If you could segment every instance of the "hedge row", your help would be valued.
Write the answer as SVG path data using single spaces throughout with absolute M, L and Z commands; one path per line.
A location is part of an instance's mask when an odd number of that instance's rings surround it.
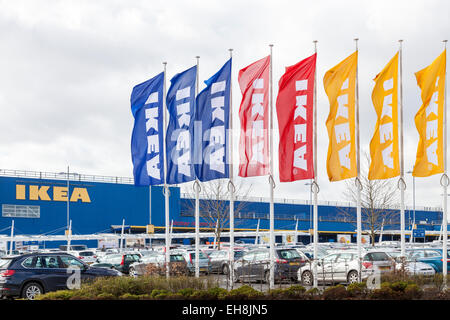
M 327 288 L 322 291 L 316 288 L 307 290 L 298 284 L 284 289 L 275 289 L 264 293 L 246 285 L 230 290 L 217 287 L 214 283 L 191 277 L 179 277 L 167 279 L 163 277 L 144 277 L 140 278 L 118 277 L 116 278 L 102 278 L 90 283 L 83 284 L 81 288 L 76 290 L 65 290 L 47 293 L 38 297 L 39 300 L 150 300 L 158 299 L 181 300 L 281 300 L 363 300 L 404 300 L 425 299 L 430 300 L 443 299 L 450 300 L 450 290 L 442 290 L 433 286 L 423 289 L 416 283 L 410 280 L 406 281 L 383 282 L 380 289 L 369 290 L 364 283 L 357 283 L 347 286 L 339 285 Z

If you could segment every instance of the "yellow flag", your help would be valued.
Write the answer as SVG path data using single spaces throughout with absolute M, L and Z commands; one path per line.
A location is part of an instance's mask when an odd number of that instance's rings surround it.
M 355 177 L 357 176 L 356 159 L 355 132 L 355 92 L 356 72 L 358 53 L 356 50 L 355 52 L 333 68 L 326 72 L 324 79 L 324 87 L 330 103 L 330 111 L 326 123 L 329 139 L 329 143 L 327 161 L 327 170 L 330 181 L 337 181 Z
M 377 121 L 374 135 L 371 141 L 370 146 L 371 161 L 368 178 L 371 180 L 378 179 L 386 179 L 398 176 L 400 175 L 398 139 L 398 58 L 399 54 L 397 53 L 383 70 L 378 74 L 374 80 L 376 82 L 372 94 L 372 99 L 375 110 L 377 114 Z
M 432 64 L 416 73 L 416 77 L 417 83 L 421 90 L 422 105 L 417 113 L 415 117 L 415 123 L 420 137 L 417 151 L 416 162 L 413 171 L 413 176 L 418 177 L 425 177 L 444 172 L 443 149 L 443 129 L 444 107 L 445 74 L 446 66 L 446 49 Z

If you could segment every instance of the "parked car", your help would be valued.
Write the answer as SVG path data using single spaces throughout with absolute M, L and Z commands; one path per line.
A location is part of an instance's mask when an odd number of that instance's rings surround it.
M 134 277 L 138 277 L 146 274 L 149 265 L 153 265 L 162 269 L 165 265 L 165 254 L 155 252 L 155 255 L 148 255 L 144 256 L 138 261 L 131 264 L 129 268 L 129 275 Z M 187 274 L 189 271 L 185 260 L 182 254 L 170 254 L 170 260 L 169 269 L 172 275 L 178 273 Z
M 17 256 L 11 256 L 0 258 L 0 295 L 6 297 L 20 297 L 33 300 L 37 295 L 52 291 L 63 289 L 68 289 L 68 279 L 74 273 L 69 268 L 80 268 L 81 282 L 99 277 L 112 277 L 122 275 L 118 271 L 101 268 L 96 268 L 88 265 L 71 255 L 66 253 L 39 253 L 37 254 L 28 254 Z
M 104 268 L 115 269 L 125 274 L 129 274 L 129 268 L 132 263 L 139 261 L 143 257 L 137 252 L 130 253 L 110 254 L 100 258 L 98 262 L 91 265 L 91 266 L 96 267 Z
M 86 245 L 70 245 L 69 250 L 66 248 L 68 248 L 67 245 L 60 245 L 59 248 L 59 250 L 64 251 L 79 251 L 88 250 L 88 249 Z
M 230 266 L 230 250 L 225 249 L 223 250 L 216 250 L 212 251 L 209 253 L 209 257 L 211 261 L 211 272 L 221 273 L 226 275 L 229 274 Z M 240 258 L 244 255 L 244 251 L 239 249 L 235 250 L 234 251 L 234 261 Z
M 269 282 L 270 272 L 270 249 L 264 248 L 260 248 L 244 253 L 243 257 L 236 261 L 234 267 L 234 281 L 262 281 Z M 275 248 L 275 259 L 274 264 L 275 268 L 274 273 L 275 277 L 275 281 L 290 280 L 297 281 L 297 272 L 299 268 L 305 265 L 306 261 L 300 255 L 296 249 L 288 248 Z
M 196 259 L 195 255 L 196 253 L 194 249 L 175 249 L 170 251 L 172 255 L 173 254 L 181 254 L 184 258 L 187 264 L 188 269 L 190 274 L 194 274 L 195 272 L 195 259 Z M 206 254 L 201 251 L 199 251 L 199 269 L 201 273 L 209 274 L 211 271 L 211 262 L 209 258 Z
M 81 251 L 69 251 L 68 253 L 73 255 L 84 262 L 88 264 L 92 264 L 98 262 L 98 258 L 96 254 L 93 250 L 83 250 Z
M 415 262 L 421 262 L 425 263 L 429 265 L 438 273 L 442 273 L 443 269 L 443 264 L 442 249 L 436 248 L 422 248 L 420 249 L 412 249 L 406 251 L 407 256 L 408 260 Z M 450 258 L 450 249 L 447 252 L 447 262 Z M 450 272 L 450 263 L 448 261 L 447 265 L 447 271 Z
M 404 268 L 406 273 L 410 275 L 433 276 L 436 272 L 434 268 L 429 264 L 419 261 L 409 261 L 407 260 L 403 262 L 400 251 L 394 251 L 390 252 L 387 252 L 387 254 L 394 258 L 396 263 L 395 268 L 396 270 L 400 270 Z M 403 268 L 403 263 L 405 264 Z
M 351 283 L 359 282 L 359 272 L 361 269 L 361 280 L 365 279 L 377 269 L 382 273 L 392 271 L 396 262 L 385 252 L 379 251 L 368 252 L 364 253 L 360 267 L 357 251 L 344 251 L 339 253 L 338 252 L 332 253 L 322 258 L 317 261 L 317 268 L 318 282 L 327 283 L 338 283 L 342 282 Z M 313 263 L 309 263 L 298 270 L 298 279 L 306 286 L 310 286 L 314 284 L 313 269 Z

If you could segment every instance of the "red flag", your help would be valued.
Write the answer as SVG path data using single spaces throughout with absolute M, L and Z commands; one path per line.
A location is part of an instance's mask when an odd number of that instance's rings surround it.
M 268 56 L 240 70 L 238 80 L 243 96 L 240 107 L 239 113 L 241 125 L 240 148 L 240 155 L 239 176 L 244 177 L 259 176 L 269 174 L 269 143 L 268 128 L 269 112 L 268 108 L 269 90 L 269 74 L 270 56 Z
M 278 118 L 280 139 L 279 148 L 279 162 L 280 182 L 287 182 L 314 178 L 313 149 L 313 109 L 314 79 L 316 63 L 316 54 L 315 54 L 292 66 L 286 68 L 286 72 L 281 78 L 279 82 L 279 91 L 276 104 Z

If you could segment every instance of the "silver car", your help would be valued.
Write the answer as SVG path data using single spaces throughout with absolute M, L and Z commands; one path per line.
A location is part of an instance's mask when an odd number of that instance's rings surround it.
M 379 270 L 381 273 L 393 270 L 394 266 L 394 262 L 392 258 L 384 252 L 364 252 L 360 267 L 357 251 L 343 251 L 332 253 L 318 260 L 317 267 L 318 282 L 327 283 L 355 283 L 360 281 L 359 274 L 361 269 L 361 280 L 368 278 L 375 270 Z M 310 286 L 314 284 L 313 273 L 313 263 L 311 262 L 299 269 L 298 274 L 298 278 L 302 283 L 303 285 Z

